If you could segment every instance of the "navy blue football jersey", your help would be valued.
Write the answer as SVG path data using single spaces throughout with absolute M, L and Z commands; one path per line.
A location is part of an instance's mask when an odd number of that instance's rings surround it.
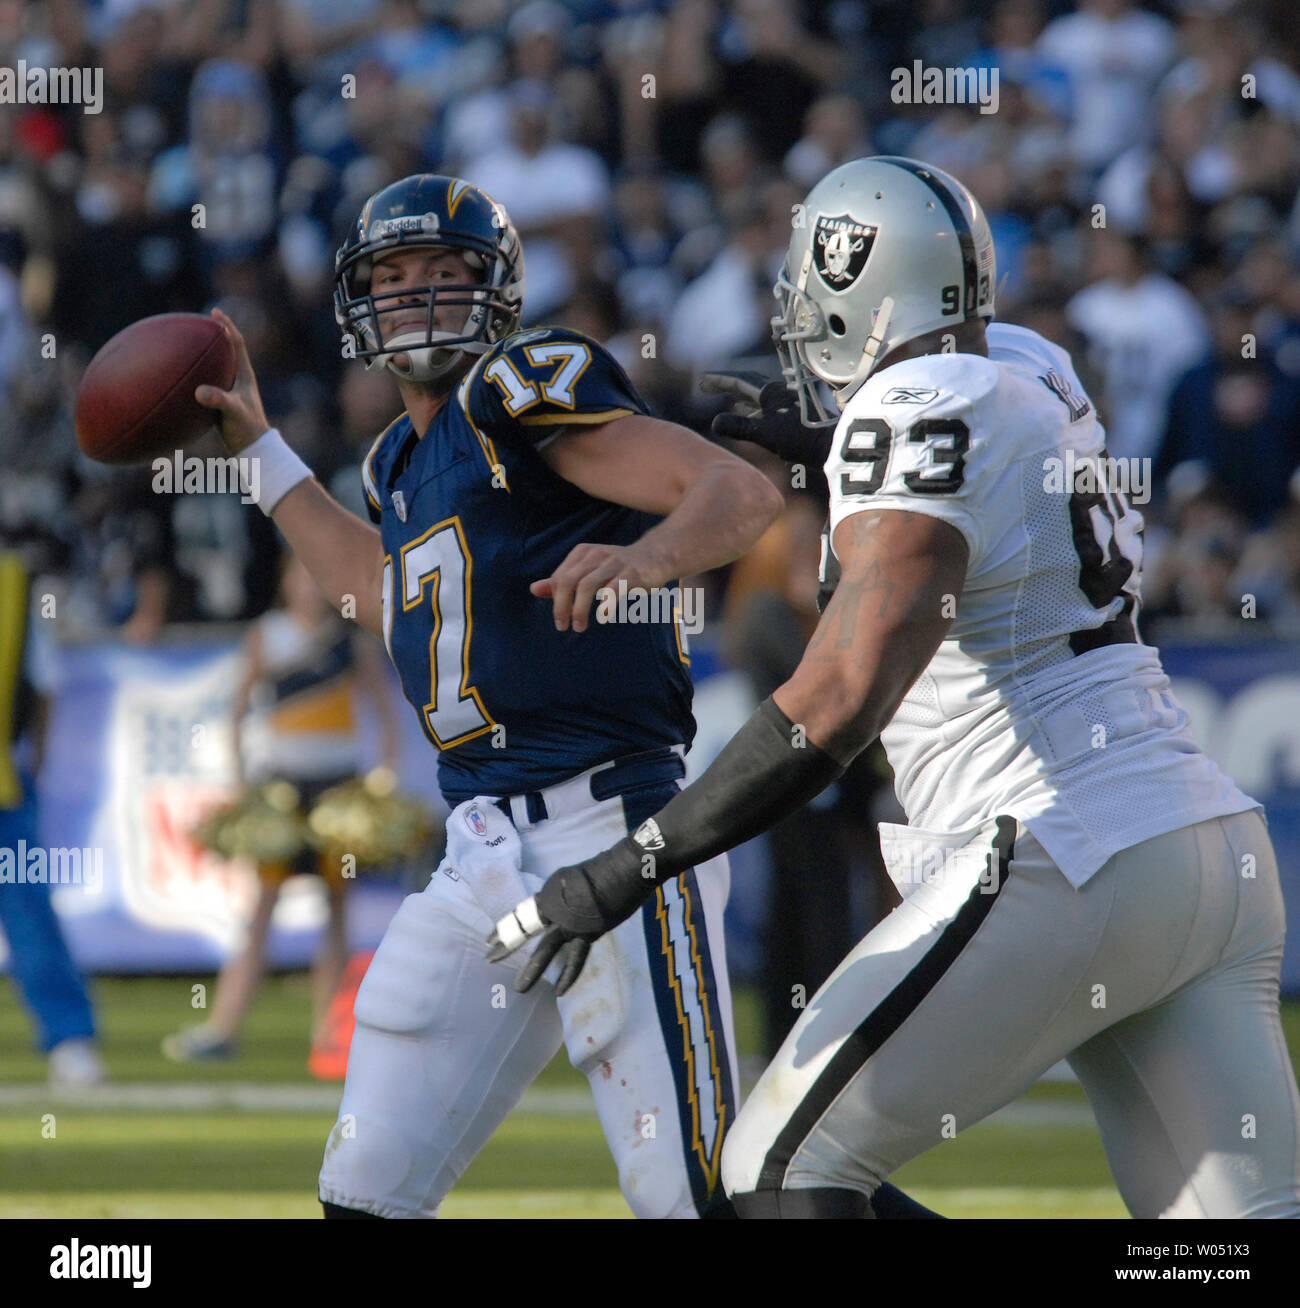
M 439 782 L 447 801 L 540 789 L 622 755 L 693 740 L 688 652 L 677 620 L 601 624 L 592 619 L 585 633 L 555 630 L 551 600 L 533 597 L 529 583 L 548 577 L 580 542 L 630 545 L 659 520 L 654 516 L 594 498 L 551 470 L 538 449 L 569 425 L 602 423 L 647 410 L 628 377 L 606 350 L 579 333 L 556 328 L 522 331 L 491 348 L 464 379 L 421 439 L 404 413 L 378 437 L 362 468 L 368 506 L 383 535 L 383 616 L 385 644 L 426 735 L 439 751 Z

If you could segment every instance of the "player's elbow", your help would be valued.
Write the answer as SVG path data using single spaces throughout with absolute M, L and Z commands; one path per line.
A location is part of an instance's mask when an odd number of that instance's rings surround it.
M 845 765 L 869 743 L 879 729 L 868 709 L 871 682 L 847 658 L 804 658 L 789 681 L 775 693 L 777 706 L 803 728 L 814 743 Z
M 783 511 L 785 498 L 766 476 L 751 464 L 735 458 L 733 466 L 729 463 L 726 476 L 726 491 L 728 500 L 734 507 L 736 518 L 749 538 L 746 548 L 760 537 Z
M 835 667 L 825 672 L 818 693 L 824 695 L 828 710 L 824 732 L 824 747 L 835 757 L 842 760 L 852 759 L 876 737 L 884 725 L 871 681 L 850 667 Z
M 785 499 L 780 490 L 763 474 L 755 468 L 751 468 L 753 478 L 756 478 L 755 492 L 760 498 L 760 503 L 757 511 L 764 530 L 774 522 L 785 509 Z

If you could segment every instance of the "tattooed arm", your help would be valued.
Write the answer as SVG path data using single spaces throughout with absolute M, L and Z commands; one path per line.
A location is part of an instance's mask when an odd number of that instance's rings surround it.
M 842 568 L 841 580 L 795 673 L 753 715 L 700 777 L 627 838 L 591 859 L 555 872 L 539 892 L 498 922 L 488 957 L 500 960 L 536 935 L 542 938 L 514 983 L 519 991 L 530 988 L 555 956 L 564 954 L 558 989 L 563 994 L 579 974 L 590 943 L 635 912 L 657 884 L 761 832 L 805 804 L 829 784 L 880 731 L 939 646 L 951 622 L 964 581 L 969 549 L 957 528 L 927 515 L 897 510 L 864 510 L 841 521 L 834 543 Z

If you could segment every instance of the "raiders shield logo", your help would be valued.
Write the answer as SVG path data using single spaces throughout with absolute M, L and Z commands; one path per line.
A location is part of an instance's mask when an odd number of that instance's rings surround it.
M 816 270 L 824 283 L 832 292 L 842 293 L 848 290 L 860 276 L 870 254 L 878 228 L 860 223 L 845 214 L 838 216 L 819 216 L 814 231 L 813 253 Z

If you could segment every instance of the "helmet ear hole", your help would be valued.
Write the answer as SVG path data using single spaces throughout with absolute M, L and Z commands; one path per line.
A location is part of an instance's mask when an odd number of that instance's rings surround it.
M 827 318 L 827 324 L 832 334 L 841 337 L 845 335 L 846 331 L 846 326 L 843 319 L 837 314 L 830 314 Z

